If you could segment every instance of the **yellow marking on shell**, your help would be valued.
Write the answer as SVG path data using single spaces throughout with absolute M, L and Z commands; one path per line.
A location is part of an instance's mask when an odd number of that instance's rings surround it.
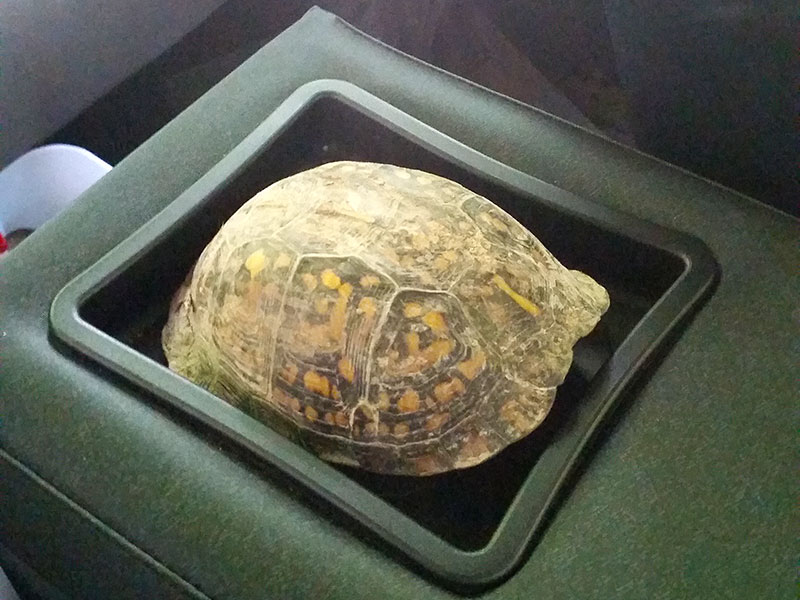
M 375 299 L 367 296 L 362 298 L 359 302 L 357 309 L 357 313 L 363 314 L 370 319 L 376 315 L 377 311 L 377 305 Z
M 368 404 L 360 404 L 355 408 L 356 412 L 360 412 L 366 422 L 371 422 L 377 419 L 377 413 L 375 408 Z
M 314 303 L 316 312 L 322 315 L 327 314 L 329 306 L 329 299 L 324 297 L 320 298 L 317 298 Z
M 353 291 L 353 286 L 346 282 L 345 282 L 338 286 L 338 291 L 340 296 L 345 298 L 349 298 Z
M 329 269 L 325 269 L 321 274 L 321 280 L 323 284 L 330 289 L 335 289 L 339 287 L 341 283 L 341 280 L 337 274 L 333 270 Z
M 435 311 L 429 311 L 423 316 L 422 320 L 435 334 L 441 334 L 446 332 L 447 328 L 444 317 L 441 312 Z
M 388 425 L 387 424 L 383 422 L 379 424 L 379 433 L 382 435 L 387 435 L 390 433 L 390 429 Z
M 334 425 L 335 423 L 335 419 L 333 413 L 329 412 L 326 412 L 323 418 L 326 423 L 330 425 Z
M 295 381 L 298 373 L 298 369 L 297 365 L 293 364 L 288 364 L 281 370 L 280 375 L 288 384 L 292 385 Z
M 434 341 L 429 345 L 422 349 L 415 355 L 409 357 L 402 363 L 395 368 L 398 375 L 405 375 L 414 373 L 433 366 L 440 360 L 452 352 L 454 345 L 453 341 L 449 339 L 439 339 Z M 400 357 L 390 353 L 390 360 L 396 361 Z
M 315 348 L 326 349 L 331 349 L 332 347 L 330 336 L 330 328 L 329 324 L 312 324 L 306 321 L 302 321 L 298 328 L 295 340 L 297 344 L 310 345 Z
M 457 367 L 460 372 L 469 380 L 473 380 L 484 366 L 486 361 L 486 354 L 479 350 L 478 349 L 470 359 L 460 362 Z
M 319 374 L 312 370 L 308 370 L 303 377 L 304 384 L 307 390 L 328 397 L 330 394 L 330 384 L 328 380 L 325 376 Z
M 378 395 L 377 408 L 382 411 L 387 411 L 391 405 L 390 401 L 390 397 L 388 393 L 382 390 Z
M 448 355 L 453 350 L 454 344 L 452 340 L 448 339 L 436 340 L 429 345 L 423 353 L 428 361 L 434 363 Z
M 335 400 L 341 400 L 341 394 L 337 386 L 336 385 L 332 385 L 331 393 L 331 397 Z
M 462 381 L 456 377 L 447 382 L 438 383 L 434 388 L 434 395 L 439 403 L 449 403 L 456 395 L 460 395 L 465 391 L 465 387 Z
M 245 267 L 249 272 L 251 279 L 255 278 L 260 272 L 264 270 L 267 264 L 266 256 L 263 250 L 259 249 L 249 255 L 245 262 Z
M 394 425 L 393 430 L 394 435 L 399 437 L 403 437 L 408 434 L 410 429 L 408 424 L 403 422 L 399 422 Z
M 292 263 L 292 259 L 288 254 L 284 253 L 280 253 L 273 266 L 274 270 L 283 269 L 289 267 Z
M 330 314 L 328 332 L 331 339 L 335 341 L 340 341 L 342 337 L 346 323 L 348 298 L 341 294 L 336 300 L 334 307 Z
M 376 286 L 380 284 L 380 278 L 375 275 L 365 275 L 360 278 L 360 285 L 365 288 L 370 288 Z
M 349 420 L 347 415 L 343 412 L 336 412 L 334 415 L 334 419 L 336 423 L 339 427 L 349 427 Z
M 441 428 L 441 427 L 449 418 L 449 413 L 444 413 L 434 414 L 429 417 L 426 421 L 424 426 L 427 431 L 433 431 Z
M 339 372 L 347 381 L 352 383 L 355 377 L 355 368 L 351 361 L 346 357 L 339 360 L 338 365 Z
M 377 432 L 377 426 L 375 422 L 370 422 L 364 425 L 364 429 L 363 431 L 365 435 L 369 435 L 371 436 L 376 434 Z
M 449 354 L 453 350 L 454 344 L 451 340 L 447 339 L 442 340 L 434 340 L 431 344 L 421 351 L 421 355 L 425 362 L 430 364 L 434 364 Z
M 500 275 L 496 274 L 492 277 L 492 282 L 522 308 L 531 314 L 536 316 L 541 313 L 541 309 L 531 301 L 514 291 Z
M 416 355 L 419 351 L 420 338 L 418 332 L 410 332 L 405 335 L 405 339 L 408 352 L 409 355 Z
M 309 273 L 304 273 L 301 278 L 305 287 L 308 292 L 312 291 L 316 288 L 318 283 L 316 278 L 313 274 Z
M 421 305 L 417 303 L 413 302 L 409 302 L 404 305 L 403 313 L 405 318 L 415 318 L 421 316 L 423 313 L 423 309 Z
M 414 389 L 407 389 L 400 398 L 397 403 L 397 407 L 399 411 L 404 413 L 417 411 L 419 409 L 420 401 L 419 395 Z
M 304 411 L 306 418 L 312 421 L 315 421 L 318 417 L 318 411 L 311 406 L 307 405 Z

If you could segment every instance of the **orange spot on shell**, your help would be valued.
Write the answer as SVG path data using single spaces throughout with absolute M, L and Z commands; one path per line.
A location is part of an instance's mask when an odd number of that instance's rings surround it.
M 353 382 L 355 375 L 355 370 L 354 366 L 350 360 L 346 357 L 339 360 L 338 365 L 339 373 L 349 382 Z
M 311 406 L 309 405 L 305 407 L 304 413 L 307 419 L 314 421 L 318 418 L 318 411 Z
M 423 309 L 421 305 L 417 303 L 413 302 L 409 302 L 404 305 L 403 313 L 405 318 L 413 318 L 421 316 L 423 313 Z
M 389 394 L 385 391 L 381 391 L 378 395 L 378 399 L 377 406 L 379 410 L 385 411 L 389 409 L 391 405 L 390 400 Z
M 360 285 L 365 288 L 370 288 L 376 286 L 380 284 L 380 278 L 374 275 L 365 275 L 360 278 Z
M 420 341 L 419 334 L 415 332 L 410 332 L 405 335 L 405 339 L 408 353 L 410 355 L 416 355 L 419 351 L 419 345 Z
M 420 400 L 419 394 L 414 389 L 407 389 L 400 398 L 397 403 L 398 410 L 402 412 L 413 412 L 419 410 Z
M 332 425 L 336 424 L 335 423 L 335 418 L 333 414 L 334 413 L 326 412 L 324 415 L 324 420 L 327 424 Z
M 416 355 L 412 355 L 402 363 L 396 367 L 396 372 L 401 375 L 406 375 L 412 373 L 418 372 L 426 368 L 430 368 L 453 351 L 454 345 L 453 341 L 448 339 L 438 339 L 419 351 Z M 390 353 L 390 361 L 396 361 L 399 359 L 399 355 Z
M 336 423 L 339 427 L 347 427 L 349 424 L 349 420 L 346 414 L 342 412 L 336 412 L 334 415 L 334 419 Z
M 470 380 L 474 379 L 484 366 L 486 361 L 486 354 L 479 350 L 478 349 L 470 359 L 460 362 L 457 367 L 460 372 L 468 379 Z
M 370 297 L 363 297 L 359 302 L 357 309 L 358 309 L 358 312 L 364 314 L 368 318 L 373 318 L 377 311 L 377 305 L 374 298 Z
M 440 429 L 443 424 L 446 423 L 449 418 L 449 413 L 440 413 L 432 415 L 426 420 L 425 425 L 425 429 L 429 431 L 434 431 Z
M 314 371 L 311 370 L 306 372 L 303 379 L 305 387 L 310 391 L 327 397 L 330 393 L 330 384 L 328 380 L 325 376 L 320 375 Z
M 483 435 L 477 433 L 473 433 L 463 442 L 459 452 L 459 458 L 463 460 L 472 459 L 487 455 L 491 452 L 486 439 Z
M 344 331 L 346 321 L 346 315 L 348 300 L 346 296 L 339 295 L 341 296 L 337 299 L 329 319 L 329 337 L 335 341 L 340 341 Z
M 425 361 L 429 364 L 434 364 L 452 352 L 454 345 L 452 341 L 448 339 L 443 340 L 437 340 L 433 342 L 422 351 L 422 355 Z
M 441 334 L 447 331 L 446 323 L 444 317 L 441 312 L 435 311 L 430 311 L 423 316 L 422 320 L 434 333 Z
M 393 430 L 393 434 L 399 437 L 403 437 L 409 433 L 410 429 L 407 423 L 399 422 L 394 425 Z
M 345 298 L 349 298 L 351 295 L 353 290 L 353 286 L 349 283 L 346 282 L 341 284 L 338 288 L 339 295 Z
M 289 384 L 291 385 L 295 383 L 298 372 L 298 366 L 294 364 L 288 364 L 280 371 L 280 376 Z
M 427 455 L 416 458 L 414 461 L 417 473 L 420 475 L 432 474 L 438 472 L 440 469 L 437 459 L 431 455 Z
M 531 423 L 522 410 L 518 402 L 514 400 L 510 400 L 503 404 L 500 410 L 500 417 L 505 421 L 511 425 L 518 431 L 522 433 L 529 431 L 531 428 Z
M 288 394 L 278 387 L 274 392 L 275 399 L 278 403 L 295 412 L 299 412 L 301 410 L 301 406 L 300 401 L 296 398 Z
M 339 277 L 332 269 L 327 269 L 322 272 L 320 277 L 323 285 L 330 289 L 334 289 L 338 288 L 341 283 L 341 279 Z
M 465 392 L 465 387 L 462 381 L 456 377 L 448 381 L 437 384 L 434 389 L 434 395 L 439 403 L 449 403 L 455 396 Z

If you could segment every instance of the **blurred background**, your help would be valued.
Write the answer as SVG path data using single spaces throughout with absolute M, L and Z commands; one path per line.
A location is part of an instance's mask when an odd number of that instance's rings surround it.
M 0 117 L 2 121 L 0 167 L 36 145 L 61 141 L 85 147 L 113 166 L 233 69 L 315 5 L 331 11 L 363 31 L 413 56 L 714 180 L 792 214 L 800 214 L 797 172 L 797 98 L 796 5 L 782 0 L 739 1 L 573 0 L 433 0 L 412 2 L 399 0 L 196 0 L 191 3 L 157 0 L 72 0 L 47 4 L 8 0 L 0 8 Z

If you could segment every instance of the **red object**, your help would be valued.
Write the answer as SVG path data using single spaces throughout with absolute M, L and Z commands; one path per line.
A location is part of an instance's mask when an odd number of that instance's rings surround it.
M 6 252 L 8 249 L 8 244 L 4 236 L 0 232 L 0 253 Z

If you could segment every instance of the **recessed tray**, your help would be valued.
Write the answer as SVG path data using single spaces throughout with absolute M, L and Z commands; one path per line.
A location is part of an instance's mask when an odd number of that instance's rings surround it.
M 166 402 L 252 452 L 360 522 L 446 584 L 462 586 L 487 586 L 502 580 L 520 563 L 584 452 L 594 433 L 611 419 L 612 410 L 636 377 L 646 377 L 650 361 L 713 289 L 719 267 L 701 241 L 596 204 L 509 167 L 462 144 L 351 84 L 333 80 L 319 80 L 302 86 L 226 156 L 158 214 L 62 289 L 51 306 L 51 327 L 58 337 Z M 383 476 L 328 464 L 251 417 L 169 370 L 159 342 L 172 294 L 219 226 L 256 192 L 285 176 L 334 160 L 358 160 L 390 163 L 430 171 L 458 182 L 498 204 L 534 233 L 565 266 L 586 272 L 609 290 L 612 305 L 593 333 L 577 343 L 571 369 L 543 426 L 478 467 L 423 478 Z

